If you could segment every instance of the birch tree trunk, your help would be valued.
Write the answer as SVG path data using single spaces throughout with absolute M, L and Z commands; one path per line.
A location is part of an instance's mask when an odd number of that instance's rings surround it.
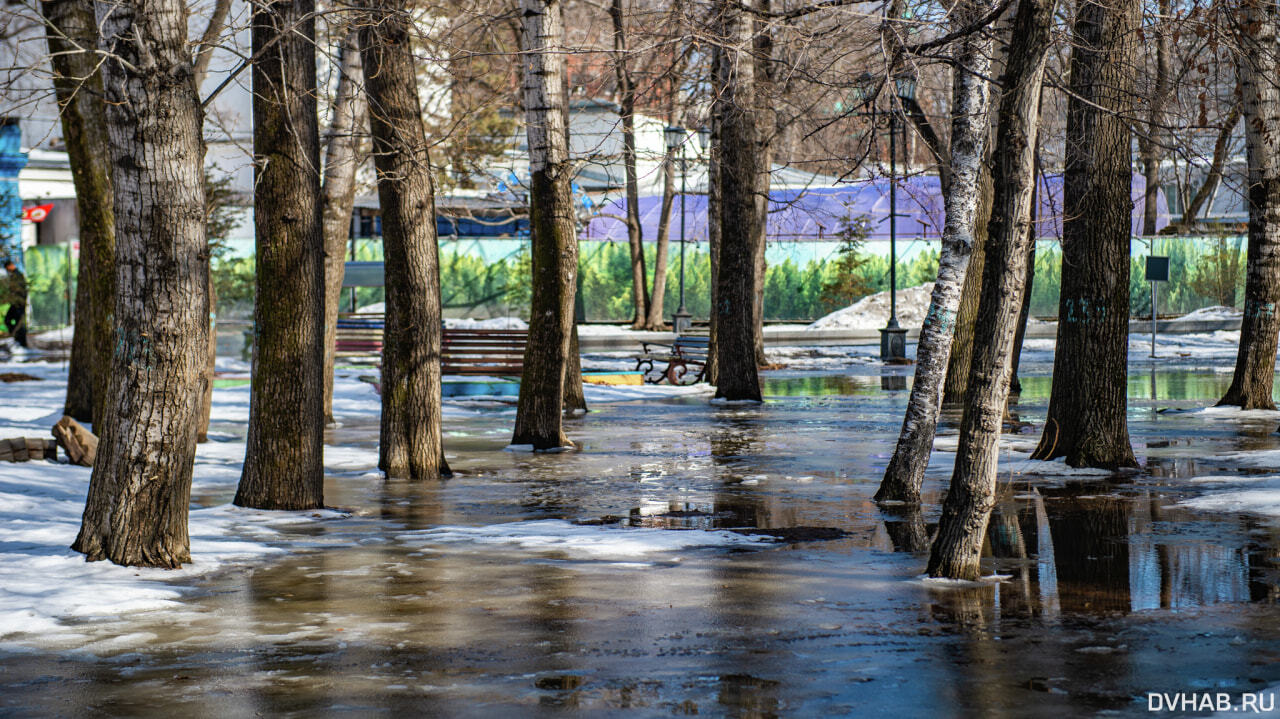
M 1127 431 L 1128 347 L 1132 186 L 1130 114 L 1141 6 L 1139 0 L 1087 0 L 1079 5 L 1073 31 L 1063 190 L 1062 284 L 1052 390 L 1044 432 L 1033 459 L 1064 457 L 1071 467 L 1089 466 L 1112 469 L 1137 466 Z
M 941 391 L 950 353 L 960 295 L 974 243 L 973 230 L 979 196 L 979 180 L 990 121 L 990 90 L 986 80 L 990 71 L 991 40 L 984 34 L 969 34 L 957 44 L 953 60 L 956 64 L 949 164 L 953 178 L 945 200 L 946 220 L 942 238 L 939 270 L 918 343 L 915 377 L 897 444 L 875 499 L 918 504 L 924 474 L 928 464 L 940 409 Z M 964 0 L 953 9 L 953 26 L 962 27 L 991 11 L 993 0 Z
M 623 139 L 623 157 L 627 211 L 627 223 L 632 273 L 632 286 L 633 308 L 632 329 L 643 329 L 648 315 L 649 297 L 641 221 L 640 220 L 634 120 L 635 112 L 635 94 L 627 61 L 628 47 L 624 14 L 623 0 L 611 0 L 610 11 L 613 28 L 614 54 L 614 66 L 620 104 Z
M 1280 319 L 1277 314 L 1280 297 L 1280 151 L 1276 148 L 1280 133 L 1280 89 L 1275 82 L 1280 73 L 1280 39 L 1276 30 L 1280 22 L 1275 5 L 1257 0 L 1240 0 L 1241 20 L 1236 40 L 1239 50 L 1236 62 L 1242 100 L 1248 167 L 1248 198 L 1249 214 L 1244 309 L 1237 360 L 1231 386 L 1218 405 L 1237 405 L 1243 409 L 1274 409 L 1273 386 Z
M 1028 239 L 1028 255 L 1024 280 L 1022 303 L 1015 334 L 1014 343 L 1011 355 L 1011 364 L 1010 391 L 1011 395 L 1020 396 L 1022 389 L 1019 377 L 1020 357 L 1024 345 L 1026 330 L 1030 317 L 1030 308 L 1035 276 L 1036 246 L 1038 234 L 1039 207 L 1038 194 L 1038 179 L 1042 174 L 1041 156 L 1037 147 L 1033 167 L 1035 180 L 1032 185 L 1031 208 L 1031 218 L 1028 231 L 1031 235 Z
M 717 400 L 761 402 L 762 398 L 754 348 L 755 246 L 763 234 L 759 226 L 761 219 L 756 194 L 759 174 L 769 169 L 761 166 L 757 143 L 759 133 L 756 109 L 756 66 L 751 56 L 753 21 L 745 10 L 730 0 L 719 0 L 726 31 L 723 51 L 724 86 L 720 98 L 720 195 L 721 201 L 720 262 L 714 311 L 717 315 Z
M 324 248 L 320 228 L 320 189 L 315 46 L 314 0 L 272 0 L 255 6 L 252 19 L 255 181 L 256 281 L 253 369 L 246 457 L 234 504 L 263 509 L 308 509 L 323 506 L 323 428 Z
M 1009 387 L 1011 347 L 1021 300 L 1031 216 L 1030 200 L 1034 183 L 1034 156 L 1039 123 L 1039 99 L 1053 16 L 1053 0 L 1022 0 L 1016 15 L 1001 97 L 993 179 L 995 190 L 982 286 L 982 294 L 956 460 L 927 569 L 930 576 L 973 580 L 980 575 L 979 559 L 994 499 L 999 440 Z
M 413 52 L 412 20 L 405 0 L 372 0 L 368 6 L 370 15 L 361 32 L 374 159 L 377 172 L 386 259 L 386 315 L 382 362 L 382 402 L 379 467 L 388 477 L 421 480 L 451 475 L 445 459 L 442 438 L 441 380 L 442 321 L 436 215 L 426 132 L 422 117 Z
M 991 218 L 994 189 L 990 164 L 991 159 L 989 155 L 984 161 L 978 180 L 979 194 L 973 236 L 973 244 L 968 267 L 963 281 L 957 313 L 953 340 L 943 387 L 943 403 L 956 404 L 964 401 L 973 351 L 974 334 L 981 295 L 982 278 L 984 273 L 988 237 L 987 230 Z
M 537 451 L 573 446 L 562 430 L 563 387 L 574 319 L 573 309 L 578 253 L 570 188 L 571 170 L 567 150 L 562 76 L 565 71 L 560 0 L 522 0 L 522 42 L 524 53 L 523 90 L 531 174 L 532 293 L 530 326 L 512 445 L 530 445 Z
M 156 0 L 144 4 L 115 0 L 98 4 L 107 145 L 113 173 L 115 237 L 115 333 L 97 450 L 82 525 L 72 548 L 92 560 L 106 559 L 121 565 L 175 568 L 190 560 L 187 518 L 194 456 L 200 375 L 205 358 L 208 308 L 205 291 L 208 269 L 204 205 L 202 112 L 193 82 L 192 61 L 187 40 L 187 7 L 178 0 Z
M 351 226 L 356 190 L 356 174 L 365 156 L 365 143 L 361 137 L 367 125 L 367 103 L 359 84 L 364 80 L 357 28 L 347 30 L 339 50 L 339 77 L 332 104 L 322 183 L 322 226 L 325 280 L 324 291 L 324 416 L 326 424 L 333 424 L 333 389 L 336 348 L 336 327 L 342 291 L 347 242 L 351 234 Z
M 80 253 L 75 304 L 75 322 L 64 412 L 80 421 L 92 423 L 96 432 L 100 430 L 111 361 L 115 276 L 113 269 L 115 236 L 112 189 L 102 81 L 97 58 L 92 52 L 99 42 L 93 0 L 46 0 L 40 6 L 48 25 L 47 38 L 63 135 L 72 171 L 80 220 Z

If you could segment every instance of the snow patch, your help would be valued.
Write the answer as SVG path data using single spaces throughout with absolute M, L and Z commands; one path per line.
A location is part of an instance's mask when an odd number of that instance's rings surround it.
M 1210 491 L 1197 497 L 1181 501 L 1178 506 L 1210 512 L 1241 512 L 1280 518 L 1280 475 L 1267 475 L 1265 476 L 1219 477 L 1201 477 L 1191 480 L 1203 484 L 1239 484 L 1245 487 Z
M 535 520 L 474 527 L 460 526 L 444 526 L 397 535 L 397 539 L 407 544 L 425 549 L 439 549 L 446 545 L 504 546 L 537 553 L 552 553 L 579 560 L 633 560 L 648 558 L 654 555 L 698 548 L 769 545 L 775 541 L 770 537 L 742 535 L 726 531 L 680 530 L 611 526 L 579 525 L 563 520 Z

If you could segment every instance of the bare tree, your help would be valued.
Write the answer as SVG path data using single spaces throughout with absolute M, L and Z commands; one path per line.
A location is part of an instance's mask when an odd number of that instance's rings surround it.
M 82 421 L 91 421 L 96 429 L 101 428 L 111 361 L 115 277 L 114 266 L 115 230 L 102 79 L 95 50 L 99 39 L 92 0 L 46 0 L 40 5 L 46 21 L 49 52 L 62 128 L 76 192 L 80 229 L 80 257 L 75 303 L 75 323 L 64 413 Z
M 753 56 L 753 19 L 746 8 L 728 0 L 720 0 L 717 7 L 724 30 L 721 66 L 723 74 L 723 89 L 717 100 L 720 123 L 720 246 L 716 296 L 717 330 L 716 353 L 717 383 L 716 398 L 732 401 L 761 401 L 762 397 L 755 353 L 753 329 L 754 321 L 756 244 L 764 238 L 759 224 L 764 220 L 756 193 L 760 183 L 759 176 L 770 169 L 761 163 L 757 145 L 760 132 L 757 113 L 756 66 Z
M 628 47 L 623 0 L 612 0 L 610 6 L 614 43 L 614 62 L 623 138 L 623 162 L 625 175 L 628 237 L 631 256 L 632 274 L 632 296 L 634 309 L 632 325 L 634 329 L 642 329 L 648 314 L 649 296 L 647 284 L 642 230 L 639 213 L 638 179 L 636 161 L 635 125 L 636 99 L 628 59 Z
M 451 475 L 443 451 L 441 408 L 441 359 L 442 331 L 439 265 L 432 180 L 427 141 L 414 68 L 412 22 L 405 0 L 384 0 L 368 4 L 369 17 L 361 35 L 367 80 L 370 125 L 383 219 L 383 234 L 386 257 L 386 324 L 382 360 L 382 407 L 379 468 L 390 478 L 433 479 Z
M 189 560 L 188 514 L 200 386 L 208 321 L 207 298 L 208 250 L 205 237 L 202 112 L 193 80 L 193 65 L 187 38 L 187 7 L 177 0 L 158 0 L 146 4 L 108 0 L 100 4 L 103 91 L 114 194 L 116 293 L 114 312 L 116 331 L 99 444 L 80 533 L 72 547 L 91 560 L 107 559 L 121 565 L 175 568 Z
M 255 6 L 252 19 L 256 259 L 255 334 L 249 423 L 245 462 L 234 504 L 265 509 L 305 509 L 323 506 L 323 426 L 324 247 L 321 232 L 320 180 L 315 51 L 315 0 L 273 0 Z
M 338 79 L 330 111 L 331 117 L 325 153 L 322 187 L 322 232 L 325 251 L 324 320 L 324 415 L 326 424 L 333 423 L 333 389 L 337 323 L 345 264 L 346 244 L 350 234 L 357 185 L 356 180 L 357 171 L 366 154 L 362 133 L 367 124 L 367 107 L 364 93 L 360 86 L 363 79 L 361 52 L 357 41 L 358 29 L 348 29 L 338 49 Z
M 953 338 L 960 295 L 974 242 L 973 231 L 979 196 L 979 180 L 990 120 L 990 91 L 988 85 L 992 41 L 989 36 L 975 33 L 960 40 L 953 53 L 956 72 L 949 161 L 951 179 L 946 197 L 946 218 L 937 278 L 918 344 L 915 378 L 898 442 L 875 498 L 917 504 L 920 500 L 920 489 L 931 451 L 941 402 L 941 390 Z M 953 23 L 961 27 L 986 14 L 996 3 L 992 0 L 966 0 L 955 7 Z
M 522 0 L 524 67 L 524 97 L 531 177 L 530 196 L 533 288 L 530 326 L 512 445 L 531 445 L 536 451 L 572 446 L 562 428 L 562 411 L 567 358 L 573 329 L 573 307 L 578 255 L 570 184 L 572 173 L 566 144 L 565 115 L 563 33 L 559 0 Z
M 1068 465 L 1114 468 L 1138 466 L 1127 433 L 1127 367 L 1132 206 L 1131 131 L 1125 115 L 1131 111 L 1140 9 L 1139 0 L 1087 0 L 1079 5 L 1074 23 L 1064 169 L 1062 283 L 1052 391 L 1044 432 L 1033 457 L 1039 459 L 1065 457 Z
M 1274 409 L 1273 386 L 1278 334 L 1280 330 L 1280 152 L 1277 148 L 1280 125 L 1280 13 L 1274 4 L 1252 0 L 1240 0 L 1236 30 L 1237 55 L 1236 62 L 1244 121 L 1248 167 L 1247 195 L 1249 212 L 1244 308 L 1237 359 L 1231 385 L 1218 404 L 1239 406 L 1243 409 Z
M 1165 109 L 1169 102 L 1171 91 L 1171 51 L 1172 36 L 1166 27 L 1171 11 L 1172 0 L 1157 0 L 1158 14 L 1149 28 L 1155 37 L 1154 73 L 1148 93 L 1148 113 L 1145 133 L 1138 134 L 1138 152 L 1145 180 L 1143 235 L 1155 235 L 1160 185 L 1159 166 L 1162 157 L 1162 127 L 1166 121 Z
M 1053 15 L 1053 0 L 1021 0 L 1015 17 L 1000 103 L 993 183 L 995 190 L 983 279 L 981 301 L 955 465 L 928 564 L 929 575 L 972 580 L 980 576 L 979 560 L 994 499 L 999 439 L 1008 393 L 1011 368 L 1010 355 L 1021 297 L 1029 237 L 1030 203 L 1039 115 L 1039 98 Z
M 205 370 L 202 377 L 202 388 L 197 433 L 197 443 L 207 442 L 211 415 L 217 355 L 217 337 L 216 318 L 217 294 L 211 271 L 207 288 L 210 311 L 209 321 L 210 325 Z M 207 75 L 214 49 L 225 27 L 233 0 L 216 0 L 200 42 L 195 52 L 194 81 L 197 88 L 201 88 Z M 209 179 L 206 174 L 206 225 L 216 210 L 216 192 L 210 192 Z M 211 246 L 211 253 L 215 238 L 211 235 L 206 237 Z

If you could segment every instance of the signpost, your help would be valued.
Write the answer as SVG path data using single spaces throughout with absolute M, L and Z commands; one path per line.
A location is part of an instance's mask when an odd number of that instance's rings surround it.
M 1151 326 L 1152 337 L 1151 342 L 1151 357 L 1156 358 L 1156 347 L 1158 282 L 1167 282 L 1169 277 L 1169 258 L 1165 256 L 1147 256 L 1146 261 L 1146 278 L 1151 284 L 1152 309 Z

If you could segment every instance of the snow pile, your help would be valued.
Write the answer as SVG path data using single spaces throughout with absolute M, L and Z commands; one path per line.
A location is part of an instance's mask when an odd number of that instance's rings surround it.
M 441 545 L 502 545 L 504 549 L 514 548 L 541 554 L 548 553 L 573 559 L 622 561 L 644 559 L 656 554 L 675 552 L 683 549 L 734 546 L 755 546 L 772 543 L 772 537 L 748 536 L 726 531 L 672 530 L 615 526 L 580 525 L 562 520 L 534 520 L 482 526 L 445 526 L 400 534 L 398 540 L 425 550 L 442 549 Z
M 1175 319 L 1174 322 L 1183 321 L 1195 321 L 1240 320 L 1243 315 L 1242 309 L 1224 306 L 1212 306 L 1195 310 Z
M 643 333 L 643 330 L 634 330 L 628 325 L 600 324 L 577 324 L 579 336 L 617 335 L 624 335 L 634 333 Z
M 888 320 L 890 307 L 890 291 L 883 291 L 863 298 L 850 306 L 832 313 L 807 326 L 807 330 L 876 330 L 884 327 Z M 919 328 L 929 308 L 933 282 L 914 287 L 897 290 L 897 317 L 901 326 L 907 328 Z
M 465 318 L 446 318 L 443 323 L 447 329 L 480 329 L 503 330 L 523 330 L 528 329 L 528 323 L 517 317 L 497 317 L 482 320 Z

